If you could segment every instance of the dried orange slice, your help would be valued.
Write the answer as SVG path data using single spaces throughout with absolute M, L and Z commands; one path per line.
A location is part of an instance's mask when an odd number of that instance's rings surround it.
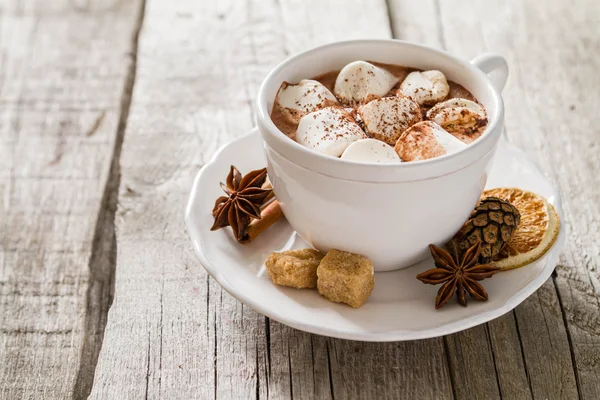
M 514 205 L 519 211 L 521 215 L 521 221 L 506 247 L 507 257 L 498 260 L 493 263 L 504 270 L 518 268 L 528 264 L 542 257 L 553 245 L 559 233 L 560 223 L 559 217 L 554 207 L 543 197 L 535 193 L 515 188 L 497 188 L 484 191 L 481 198 L 494 196 L 507 201 Z

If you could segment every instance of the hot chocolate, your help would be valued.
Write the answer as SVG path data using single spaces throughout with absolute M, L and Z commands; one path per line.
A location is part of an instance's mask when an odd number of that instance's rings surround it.
M 348 160 L 368 162 L 397 163 L 428 159 L 459 151 L 480 137 L 488 123 L 485 109 L 469 91 L 459 84 L 448 80 L 443 72 L 435 70 L 423 71 L 403 66 L 361 61 L 353 61 L 338 71 L 332 71 L 310 79 L 304 79 L 296 84 L 285 82 L 281 85 L 274 103 L 271 118 L 277 127 L 290 138 L 314 151 Z

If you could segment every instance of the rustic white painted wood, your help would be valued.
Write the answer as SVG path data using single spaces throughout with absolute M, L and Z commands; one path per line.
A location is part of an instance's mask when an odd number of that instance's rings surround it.
M 29 0 L 0 3 L 1 100 L 0 141 L 0 359 L 0 398 L 84 398 L 94 376 L 93 399 L 135 398 L 198 399 L 215 398 L 422 398 L 597 399 L 600 395 L 600 280 L 599 129 L 594 125 L 595 103 L 600 86 L 600 38 L 597 33 L 600 5 L 589 0 L 559 1 L 487 1 L 331 0 L 169 1 L 165 0 L 53 1 Z M 272 67 L 288 55 L 333 40 L 384 36 L 422 42 L 470 58 L 485 50 L 504 54 L 512 68 L 505 94 L 508 138 L 531 154 L 562 188 L 568 243 L 556 275 L 520 307 L 495 321 L 448 337 L 414 342 L 377 344 L 346 341 L 307 334 L 269 320 L 233 299 L 199 267 L 183 225 L 183 209 L 194 174 L 219 146 L 247 131 L 253 124 L 253 102 L 261 80 Z M 115 297 L 102 338 L 116 264 Z M 100 343 L 103 347 L 96 367 L 95 362 Z
M 395 388 L 392 393 L 405 396 L 421 392 L 424 384 L 429 398 L 452 394 L 441 339 L 399 345 L 391 344 L 371 345 L 374 351 L 368 351 L 363 344 L 326 339 L 293 330 L 258 315 L 234 300 L 209 279 L 195 260 L 180 218 L 192 178 L 202 162 L 222 144 L 250 128 L 252 124 L 252 102 L 263 75 L 286 55 L 327 41 L 366 36 L 390 37 L 385 3 L 359 2 L 316 2 L 311 6 L 323 13 L 338 12 L 330 27 L 320 23 L 304 3 L 253 3 L 243 6 L 189 2 L 173 7 L 168 2 L 150 1 L 146 7 L 146 16 L 139 43 L 137 78 L 122 159 L 122 183 L 117 220 L 118 240 L 116 295 L 98 367 L 92 398 L 108 398 L 118 395 L 181 398 L 213 396 L 243 398 L 258 396 L 310 398 L 316 396 L 385 394 L 388 381 Z M 353 379 L 357 367 L 365 364 L 376 377 L 366 386 Z M 419 381 L 411 379 L 415 367 L 424 371 Z M 197 31 L 207 32 L 201 40 L 191 40 Z M 345 351 L 350 344 L 353 352 Z
M 542 309 L 540 302 L 529 300 L 518 309 L 517 313 L 531 316 L 526 325 L 520 329 L 514 316 L 508 315 L 490 323 L 487 328 L 479 327 L 446 338 L 448 345 L 455 391 L 458 397 L 476 397 L 487 398 L 500 395 L 509 398 L 530 398 L 536 396 L 557 397 L 560 392 L 575 396 L 577 392 L 570 358 L 568 337 L 562 325 L 560 307 L 557 314 L 554 308 Z M 455 2 L 422 2 L 418 8 L 409 2 L 395 1 L 392 8 L 396 24 L 408 40 L 418 40 L 419 36 L 410 29 L 413 23 L 408 21 L 423 20 L 422 15 L 437 15 L 439 24 L 430 28 L 424 38 L 425 43 L 447 49 L 468 59 L 486 51 L 495 51 L 503 53 L 504 48 L 488 47 L 482 32 L 489 28 L 492 19 L 502 25 L 496 29 L 505 34 L 512 31 L 511 18 L 497 18 L 502 14 L 499 10 L 489 11 L 496 5 L 489 3 Z M 557 299 L 552 282 L 548 282 L 538 293 L 551 294 L 546 297 L 556 305 Z M 523 94 L 511 87 L 510 82 L 503 95 L 507 103 Z M 547 319 L 552 320 L 552 330 L 546 330 Z M 546 383 L 549 373 L 554 377 L 552 385 Z M 531 137 L 542 133 L 540 129 L 532 132 Z M 480 371 L 478 375 L 469 374 L 472 369 Z M 553 362 L 547 363 L 549 357 L 553 357 Z M 536 299 L 540 294 L 535 294 L 532 299 Z M 538 368 L 542 364 L 546 364 L 544 368 Z M 509 113 L 507 119 L 512 120 Z
M 173 363 L 164 354 L 164 345 L 173 346 L 173 338 L 165 337 L 163 316 L 164 298 L 153 295 L 156 303 L 143 306 L 147 313 L 141 320 L 158 320 L 150 326 L 147 340 L 123 341 L 117 329 L 128 329 L 130 322 L 115 323 L 115 332 L 108 331 L 106 344 L 98 369 L 95 393 L 107 395 L 113 390 L 185 396 L 200 393 L 219 397 L 236 396 L 309 397 L 314 394 L 323 397 L 393 396 L 421 393 L 428 387 L 431 397 L 453 394 L 460 398 L 486 398 L 500 396 L 526 398 L 557 394 L 576 395 L 573 369 L 569 368 L 568 339 L 560 324 L 543 329 L 523 329 L 520 315 L 528 315 L 535 321 L 550 317 L 555 321 L 561 315 L 552 312 L 557 304 L 552 294 L 553 284 L 548 283 L 536 297 L 549 293 L 551 303 L 543 307 L 524 305 L 524 309 L 485 326 L 425 344 L 369 345 L 321 338 L 295 331 L 262 318 L 233 300 L 208 279 L 205 288 L 202 271 L 196 271 L 186 281 L 197 279 L 197 293 L 206 295 L 206 320 L 199 318 L 199 329 L 206 332 L 205 338 L 175 344 L 189 346 L 179 350 L 204 349 L 198 359 L 206 362 L 188 373 L 205 378 L 198 387 L 163 387 L 161 381 L 173 372 L 162 368 L 163 362 Z M 143 32 L 140 59 L 139 79 L 125 145 L 122 194 L 123 214 L 122 226 L 123 260 L 129 261 L 132 254 L 129 278 L 124 277 L 122 291 L 117 281 L 117 300 L 122 292 L 128 307 L 139 302 L 140 293 L 132 286 L 144 283 L 164 294 L 164 282 L 174 279 L 174 262 L 165 267 L 149 260 L 181 259 L 181 238 L 169 230 L 176 224 L 171 208 L 178 202 L 183 204 L 187 187 L 181 183 L 200 162 L 225 140 L 243 132 L 245 117 L 224 120 L 225 115 L 250 114 L 250 108 L 240 104 L 250 103 L 263 73 L 284 55 L 336 37 L 347 26 L 343 15 L 334 21 L 338 31 L 318 28 L 319 39 L 314 39 L 315 26 L 309 8 L 292 3 L 253 5 L 245 9 L 228 9 L 228 13 L 211 17 L 210 11 L 187 4 L 184 11 L 160 8 L 159 2 L 149 2 L 149 11 L 155 6 L 157 15 L 149 14 L 145 22 L 154 28 Z M 461 12 L 451 5 L 426 2 L 419 7 L 403 2 L 393 2 L 391 18 L 394 33 L 400 38 L 424 41 L 467 56 L 489 49 L 478 34 L 486 17 L 484 6 Z M 198 46 L 212 58 L 216 54 L 228 61 L 212 71 L 202 100 L 210 98 L 209 104 L 199 104 L 187 81 L 203 71 L 193 55 L 194 44 L 185 39 L 201 20 L 220 39 L 219 46 L 212 47 L 209 40 Z M 138 380 L 125 389 L 117 383 L 122 369 L 131 370 L 128 358 L 132 355 L 147 368 L 134 368 Z M 427 374 L 404 359 L 395 361 L 394 354 L 405 355 L 416 350 L 418 359 L 429 359 L 430 365 L 446 365 Z M 151 115 L 158 107 L 177 124 L 179 136 L 171 144 L 159 139 L 172 124 L 162 115 Z M 229 38 L 236 35 L 228 26 L 235 26 L 251 36 L 245 36 L 235 54 L 228 53 Z M 139 263 L 140 253 L 158 237 L 163 241 L 173 241 Z M 168 34 L 159 27 L 171 25 L 180 18 L 193 20 L 188 29 L 179 21 L 179 34 Z M 131 309 L 118 309 L 118 299 L 111 313 L 111 320 L 135 318 Z M 153 58 L 154 73 L 143 70 L 144 50 L 147 46 Z M 173 309 L 185 325 L 194 315 L 194 310 Z M 238 59 L 246 66 L 240 78 L 230 65 Z M 151 102 L 144 99 L 161 91 L 168 91 L 163 101 Z M 177 160 L 164 154 L 164 147 L 174 146 L 180 156 Z M 352 7 L 344 7 L 345 12 L 362 22 L 368 15 L 364 9 L 360 17 L 351 13 Z M 196 155 L 180 147 L 188 138 L 186 145 L 196 144 Z M 188 54 L 187 64 L 181 66 L 174 54 Z M 372 373 L 357 379 L 359 365 Z M 558 379 L 549 385 L 543 376 L 549 372 Z M 160 266 L 157 277 L 147 281 L 153 274 L 143 272 Z M 138 157 L 139 148 L 149 150 L 151 157 Z M 417 385 L 422 376 L 430 377 L 430 385 Z M 380 26 L 383 13 L 369 15 Z M 156 220 L 142 220 L 142 214 L 154 213 Z M 226 92 L 231 88 L 243 88 L 242 94 Z M 184 354 L 180 360 L 197 360 L 194 356 Z M 169 83 L 159 80 L 167 70 Z M 125 261 L 118 260 L 118 271 L 124 269 Z M 215 73 L 226 90 L 213 81 Z M 541 341 L 527 342 L 541 333 Z M 323 12 L 336 7 L 326 3 Z M 549 359 L 545 369 L 537 368 Z M 255 27 L 253 17 L 262 23 Z M 523 96 L 517 92 L 508 99 Z
M 483 50 L 496 51 L 506 56 L 511 67 L 511 75 L 505 93 L 508 138 L 537 159 L 543 169 L 560 185 L 565 205 L 565 223 L 569 239 L 555 278 L 515 311 L 517 324 L 533 398 L 576 397 L 597 398 L 600 392 L 600 345 L 597 326 L 600 294 L 598 275 L 600 229 L 597 221 L 600 210 L 598 202 L 600 158 L 595 148 L 600 138 L 600 129 L 592 124 L 595 119 L 591 101 L 600 87 L 597 71 L 600 60 L 596 55 L 600 46 L 596 28 L 600 7 L 597 2 L 577 1 L 572 2 L 548 1 L 543 6 L 534 2 L 515 2 L 509 6 L 501 2 L 454 2 L 439 2 L 446 47 L 451 51 L 468 58 Z
M 54 399 L 85 396 L 90 390 L 111 293 L 110 241 L 103 229 L 111 226 L 105 193 L 118 129 L 121 99 L 131 70 L 131 41 L 139 9 L 137 1 L 114 3 L 91 1 L 84 3 L 57 0 L 52 2 L 32 1 L 3 1 L 0 7 L 0 216 L 0 399 Z

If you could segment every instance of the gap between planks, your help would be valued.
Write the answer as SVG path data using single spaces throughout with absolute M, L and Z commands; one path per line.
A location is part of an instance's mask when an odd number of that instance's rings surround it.
M 97 363 L 103 340 L 108 314 L 114 295 L 114 278 L 116 267 L 116 254 L 117 248 L 115 226 L 115 217 L 117 206 L 121 175 L 120 166 L 120 158 L 136 77 L 138 43 L 144 19 L 146 0 L 141 0 L 136 23 L 131 40 L 131 51 L 128 55 L 131 59 L 125 79 L 125 83 L 121 99 L 119 113 L 120 113 L 108 177 L 106 182 L 96 223 L 89 263 L 90 282 L 87 289 L 85 310 L 84 337 L 80 360 L 75 386 L 73 392 L 73 399 L 86 399 L 91 393 Z M 94 125 L 101 125 L 103 113 Z

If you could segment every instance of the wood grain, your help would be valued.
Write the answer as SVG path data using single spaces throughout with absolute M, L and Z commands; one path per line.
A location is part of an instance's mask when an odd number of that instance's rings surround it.
M 408 1 L 392 1 L 391 8 L 394 30 L 400 38 L 419 40 L 431 45 L 442 47 L 465 58 L 470 58 L 486 51 L 495 51 L 507 57 L 511 70 L 511 78 L 504 92 L 507 110 L 507 131 L 512 140 L 538 158 L 556 155 L 555 163 L 561 166 L 561 144 L 551 136 L 573 138 L 568 147 L 581 147 L 581 152 L 589 152 L 589 139 L 574 136 L 565 132 L 580 132 L 579 123 L 572 116 L 574 105 L 568 111 L 563 107 L 556 107 L 553 114 L 558 120 L 555 125 L 539 123 L 546 120 L 549 101 L 584 90 L 583 86 L 565 87 L 565 73 L 570 69 L 565 61 L 559 65 L 560 74 L 554 80 L 542 79 L 536 72 L 555 64 L 557 57 L 544 49 L 549 48 L 567 52 L 583 45 L 598 46 L 598 40 L 588 44 L 590 37 L 589 26 L 583 22 L 587 13 L 595 14 L 588 2 L 581 1 L 576 4 L 553 2 L 548 13 L 540 13 L 532 2 L 520 2 L 508 5 L 504 2 L 444 2 L 432 1 L 420 2 L 418 7 Z M 561 309 L 561 279 L 556 278 L 556 288 L 551 280 L 515 311 L 513 316 L 505 316 L 488 324 L 487 334 L 480 328 L 447 337 L 456 396 L 488 398 L 499 394 L 508 398 L 573 398 L 579 395 L 584 398 L 597 397 L 597 352 L 579 356 L 586 363 L 585 382 L 574 374 L 574 369 L 581 375 L 572 337 L 568 334 L 575 329 L 567 324 L 568 330 L 564 328 L 563 319 L 569 320 L 569 309 Z M 592 278 L 579 306 L 587 302 L 597 306 L 598 290 L 592 283 L 598 280 Z M 482 376 L 496 377 L 499 393 L 495 393 L 494 382 L 483 379 L 468 381 L 468 371 L 473 369 L 481 371 Z M 552 89 L 542 101 L 526 101 L 533 93 L 540 93 L 540 86 Z M 587 65 L 583 60 L 586 56 L 580 51 L 566 59 L 578 66 Z M 527 83 L 538 82 L 539 86 L 526 93 L 522 76 L 524 72 L 529 75 Z M 560 182 L 552 163 L 541 164 Z M 597 88 L 598 80 L 595 75 L 582 79 Z M 533 57 L 529 44 L 532 40 L 537 43 L 537 53 Z M 475 342 L 462 340 L 479 330 Z M 580 172 L 574 169 L 560 176 L 577 176 Z M 591 336 L 578 332 L 587 346 Z M 598 130 L 587 130 L 588 138 L 598 135 Z M 580 275 L 590 274 L 589 261 Z M 564 285 L 565 293 L 572 294 L 570 283 Z M 552 23 L 556 19 L 563 21 L 562 29 Z M 474 352 L 482 353 L 469 361 L 468 355 Z M 597 174 L 592 170 L 584 181 L 588 181 Z M 579 217 L 578 221 L 586 227 L 590 222 Z M 597 315 L 597 307 L 596 314 L 591 310 L 585 311 L 582 315 Z M 414 29 L 415 21 L 420 21 L 421 30 Z M 567 204 L 565 208 L 567 221 L 571 219 Z M 563 37 L 562 30 L 567 28 L 571 34 Z M 438 24 L 431 24 L 432 16 L 437 16 Z M 585 160 L 598 159 L 598 155 L 580 159 Z M 589 198 L 595 198 L 596 193 L 589 193 Z M 488 335 L 490 347 L 485 346 Z M 561 125 L 563 134 L 556 127 Z M 457 339 L 462 343 L 456 348 Z M 488 363 L 492 354 L 493 364 Z M 557 270 L 560 278 L 561 265 Z
M 465 58 L 470 58 L 484 51 L 496 51 L 508 58 L 512 76 L 504 93 L 507 112 L 507 129 L 510 139 L 534 156 L 562 188 L 567 223 L 574 218 L 587 233 L 590 225 L 597 226 L 590 216 L 598 207 L 586 202 L 580 205 L 587 211 L 587 218 L 572 214 L 569 202 L 597 196 L 596 185 L 586 184 L 597 175 L 598 161 L 590 168 L 589 160 L 598 160 L 598 156 L 590 154 L 590 143 L 599 134 L 592 127 L 585 103 L 581 105 L 586 90 L 599 87 L 598 80 L 591 68 L 580 69 L 593 63 L 583 50 L 598 47 L 598 39 L 590 40 L 590 26 L 584 23 L 585 15 L 595 15 L 597 7 L 583 1 L 572 3 L 553 2 L 541 12 L 533 2 L 520 2 L 509 5 L 504 2 L 455 2 L 422 3 L 418 10 L 437 8 L 440 40 L 433 29 L 426 36 L 427 42 L 436 43 Z M 570 256 L 580 260 L 581 267 L 573 267 L 565 274 L 563 264 L 558 267 L 555 282 L 550 281 L 515 311 L 515 320 L 505 318 L 488 324 L 500 394 L 512 398 L 595 398 L 598 394 L 598 355 L 596 349 L 584 354 L 577 351 L 578 346 L 588 349 L 597 336 L 581 330 L 571 320 L 575 317 L 569 307 L 575 307 L 582 313 L 577 316 L 588 321 L 597 319 L 598 290 L 597 279 L 597 264 L 592 264 L 581 246 Z M 565 148 L 584 162 L 584 166 L 570 168 L 571 163 L 563 162 Z M 568 77 L 573 65 L 578 69 L 575 82 Z M 566 185 L 580 184 L 577 195 Z M 581 115 L 574 118 L 575 107 L 582 107 Z M 522 347 L 521 361 L 516 348 L 517 343 Z M 585 247 L 598 254 L 598 246 Z M 479 386 L 475 382 L 466 386 L 471 390 Z M 474 348 L 481 351 L 485 346 L 480 342 Z M 570 98 L 568 105 L 556 100 Z M 460 395 L 460 380 L 454 385 Z M 554 71 L 552 78 L 545 76 L 547 71 Z M 581 125 L 590 127 L 582 135 Z M 452 369 L 453 377 L 462 376 Z M 568 245 L 564 257 L 570 257 Z M 414 14 L 414 8 L 403 7 Z M 589 175 L 581 177 L 583 169 Z M 566 28 L 570 35 L 561 34 Z M 458 357 L 451 351 L 451 359 Z M 411 19 L 404 14 L 402 20 Z M 556 165 L 563 170 L 559 174 Z
M 0 199 L 0 399 L 34 398 L 80 398 L 89 393 L 111 296 L 111 256 L 109 194 L 110 171 L 117 139 L 122 99 L 131 65 L 128 55 L 139 9 L 137 1 L 119 3 L 91 1 L 82 6 L 70 1 L 4 1 L 0 13 L 0 49 L 2 62 L 0 81 Z
M 309 12 L 311 5 L 304 2 L 276 3 L 253 2 L 237 7 L 221 3 L 180 2 L 176 7 L 165 1 L 149 0 L 139 45 L 137 78 L 123 149 L 121 190 L 117 220 L 117 276 L 115 296 L 91 398 L 133 397 L 202 398 L 294 397 L 299 398 L 367 397 L 399 395 L 413 397 L 422 393 L 428 398 L 451 397 L 452 391 L 441 339 L 403 344 L 365 344 L 326 339 L 289 328 L 264 318 L 230 297 L 202 270 L 191 251 L 180 215 L 192 180 L 199 167 L 220 145 L 243 133 L 252 126 L 252 102 L 263 76 L 290 52 L 296 52 L 324 42 L 362 36 L 390 37 L 385 3 L 347 2 L 315 2 L 312 6 L 330 13 L 339 10 L 331 26 L 324 25 Z M 189 40 L 197 31 L 208 32 L 201 40 Z M 358 368 L 365 365 L 375 378 L 369 378 Z M 369 379 L 370 385 L 359 385 L 362 378 Z
M 597 399 L 600 395 L 600 219 L 600 162 L 594 100 L 600 90 L 600 39 L 597 28 L 600 3 L 586 0 L 536 2 L 532 1 L 403 0 L 245 1 L 146 0 L 56 0 L 3 1 L 0 8 L 0 199 L 0 398 L 83 398 L 94 380 L 91 399 L 134 398 L 316 398 Z M 311 335 L 269 320 L 233 299 L 201 268 L 193 253 L 181 217 L 194 174 L 221 145 L 246 132 L 253 124 L 253 101 L 264 75 L 287 55 L 334 40 L 392 36 L 443 48 L 467 59 L 487 50 L 506 56 L 512 72 L 504 93 L 508 138 L 531 155 L 562 189 L 568 242 L 554 277 L 513 312 L 482 326 L 442 338 L 402 343 L 361 343 Z M 112 296 L 115 263 L 114 300 L 104 327 Z
M 508 398 L 531 398 L 521 352 L 519 339 L 513 316 L 504 316 L 488 326 L 481 326 L 443 338 L 447 351 L 447 355 L 455 398 L 498 398 L 501 394 Z M 440 4 L 433 0 L 416 3 L 402 0 L 395 0 L 390 3 L 390 10 L 395 36 L 400 39 L 418 42 L 445 50 L 447 38 L 455 34 L 452 27 L 441 18 Z M 494 353 L 494 347 L 502 351 Z M 477 374 L 470 373 L 477 370 Z M 465 18 L 461 16 L 460 22 Z
M 598 285 L 598 239 L 600 234 L 597 219 L 599 203 L 590 200 L 598 197 L 597 177 L 600 164 L 598 152 L 594 150 L 600 133 L 592 123 L 589 93 L 598 91 L 600 81 L 595 71 L 600 60 L 591 56 L 600 46 L 600 41 L 586 22 L 588 16 L 598 15 L 599 4 L 583 1 L 565 2 L 549 1 L 541 9 L 533 2 L 515 2 L 508 7 L 504 1 L 477 3 L 477 8 L 466 2 L 440 2 L 442 20 L 448 49 L 464 57 L 471 57 L 484 49 L 496 51 L 507 57 L 512 72 L 505 92 L 507 131 L 510 139 L 536 159 L 549 176 L 560 186 L 563 196 L 567 236 L 576 240 L 568 240 L 554 279 L 554 287 L 550 282 L 515 311 L 526 365 L 534 398 L 597 398 L 600 390 L 598 377 L 600 350 L 595 322 L 598 318 L 598 300 L 600 296 Z
M 292 353 L 296 357 L 289 359 L 292 363 L 292 386 L 294 380 L 307 381 L 296 378 L 306 375 L 293 367 L 299 356 L 305 358 L 304 362 L 307 366 L 313 364 L 314 376 L 321 378 L 321 382 L 315 380 L 313 392 L 320 398 L 411 398 L 448 398 L 453 395 L 441 339 L 404 343 L 385 343 L 373 344 L 347 341 L 329 338 L 325 342 L 321 337 L 304 333 L 271 321 L 271 344 L 275 333 L 284 338 L 299 337 L 307 344 L 309 336 L 313 346 L 313 351 Z M 348 7 L 348 2 L 334 1 L 309 3 L 293 1 L 281 3 L 285 37 L 286 53 L 295 53 L 329 41 L 369 37 L 391 37 L 388 12 L 383 6 L 375 7 L 377 3 L 351 2 L 352 8 Z M 326 30 L 310 11 L 318 8 L 325 15 L 337 14 Z M 321 348 L 324 341 L 329 363 L 322 359 L 305 360 L 311 353 L 313 358 L 322 353 L 314 351 L 314 343 L 319 343 Z M 299 396 L 293 391 L 294 398 L 312 398 L 303 393 Z M 326 381 L 331 385 L 330 395 L 326 394 Z M 321 373 L 327 366 L 330 370 L 331 376 Z M 343 9 L 346 14 L 342 18 L 336 10 Z M 297 342 L 292 339 L 291 344 Z

